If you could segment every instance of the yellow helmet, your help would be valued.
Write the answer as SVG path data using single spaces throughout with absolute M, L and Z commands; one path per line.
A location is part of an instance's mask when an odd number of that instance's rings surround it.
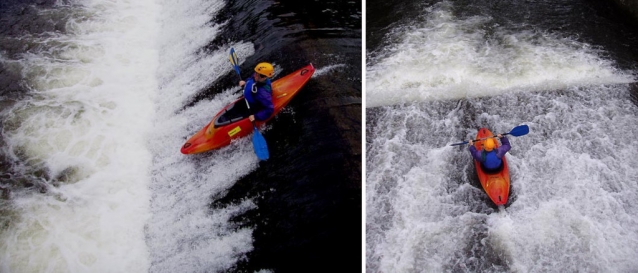
M 258 73 L 265 76 L 270 77 L 272 77 L 274 74 L 274 68 L 270 63 L 262 62 L 257 65 L 254 70 Z
M 489 138 L 485 140 L 483 144 L 484 146 L 485 151 L 489 152 L 493 150 L 495 147 L 495 140 L 493 138 Z

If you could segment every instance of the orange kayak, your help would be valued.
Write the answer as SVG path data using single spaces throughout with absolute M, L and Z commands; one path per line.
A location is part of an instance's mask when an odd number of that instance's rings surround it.
M 506 158 L 504 155 L 502 159 L 503 164 L 502 168 L 496 172 L 488 173 L 483 169 L 480 162 L 474 159 L 474 164 L 481 184 L 483 188 L 492 201 L 497 205 L 506 205 L 509 196 L 510 182 L 510 177 Z M 485 128 L 480 128 L 476 138 L 477 139 L 494 136 L 492 132 Z M 477 150 L 482 150 L 483 141 L 477 141 L 474 145 Z M 496 142 L 496 148 L 500 145 Z
M 186 154 L 194 154 L 220 148 L 229 145 L 233 139 L 244 137 L 253 133 L 253 126 L 248 118 L 249 112 L 243 97 L 228 105 L 215 115 L 215 116 L 204 128 L 188 139 L 181 149 L 181 153 Z M 281 111 L 301 89 L 311 77 L 316 69 L 310 64 L 294 72 L 272 82 L 272 95 L 274 107 L 274 112 L 268 120 L 264 121 L 256 121 L 256 126 L 260 126 L 269 120 Z

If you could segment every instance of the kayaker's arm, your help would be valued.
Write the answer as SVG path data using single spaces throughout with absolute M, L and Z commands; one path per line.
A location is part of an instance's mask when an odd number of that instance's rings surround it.
M 253 79 L 253 76 L 252 76 L 249 77 L 244 80 L 242 80 L 240 79 L 239 85 L 240 87 L 244 87 L 247 82 L 255 79 Z
M 481 152 L 478 150 L 472 145 L 470 145 L 469 148 L 471 154 L 473 158 L 477 160 L 478 161 L 482 161 L 482 159 Z
M 501 140 L 500 138 L 502 144 L 498 149 L 497 153 L 497 157 L 502 158 L 511 148 L 510 142 L 506 136 L 502 136 Z

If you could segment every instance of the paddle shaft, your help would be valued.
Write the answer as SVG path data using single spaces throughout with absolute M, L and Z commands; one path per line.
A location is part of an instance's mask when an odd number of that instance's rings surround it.
M 261 134 L 257 128 L 254 120 L 250 120 L 253 126 L 254 131 L 253 132 L 253 146 L 255 153 L 260 160 L 267 160 L 269 157 L 269 153 L 267 143 L 265 139 Z M 249 112 L 251 112 L 250 104 L 246 98 L 243 99 L 246 103 Z
M 475 142 L 482 141 L 487 139 L 489 138 L 493 138 L 498 136 L 496 135 L 493 136 L 481 138 L 475 139 L 471 141 Z M 451 144 L 450 146 L 457 146 L 462 145 L 469 144 L 469 141 L 463 141 L 465 142 Z M 509 134 L 508 133 L 504 133 L 506 134 L 500 134 L 504 136 Z
M 260 160 L 267 160 L 269 157 L 268 147 L 265 138 L 261 134 L 257 128 L 254 119 L 254 116 L 250 113 L 249 113 L 253 118 L 251 121 L 254 130 L 253 135 L 253 146 L 255 153 Z M 240 85 L 243 80 L 241 77 L 239 66 L 237 65 L 238 59 L 233 47 L 232 49 L 231 47 L 229 59 L 235 70 L 240 80 Z M 244 99 L 247 105 L 247 109 L 252 113 L 251 108 L 248 101 L 245 97 Z
M 529 127 L 526 125 L 521 125 L 514 128 L 508 133 L 503 133 L 501 134 L 502 136 L 511 135 L 518 137 L 519 136 L 526 135 L 529 131 Z M 481 138 L 473 140 L 471 141 L 481 141 L 490 138 L 496 137 L 499 135 L 494 135 L 490 137 Z M 464 141 L 464 142 L 452 144 L 449 146 L 455 146 L 468 144 L 470 142 L 468 141 Z
M 499 136 L 497 135 L 493 135 L 493 136 L 481 138 L 472 140 L 474 142 L 481 141 L 485 140 L 489 138 L 495 138 Z M 503 136 L 510 135 L 510 133 L 502 133 L 504 134 L 499 134 Z M 468 142 L 469 144 L 469 141 Z

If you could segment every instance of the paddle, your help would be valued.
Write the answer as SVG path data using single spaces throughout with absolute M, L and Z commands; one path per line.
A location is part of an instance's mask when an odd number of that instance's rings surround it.
M 262 134 L 257 129 L 254 121 L 252 121 L 252 123 L 254 130 L 253 136 L 252 138 L 253 146 L 255 153 L 260 160 L 265 160 L 269 159 L 269 153 L 266 141 Z M 249 102 L 245 99 L 247 107 L 250 110 Z
M 522 136 L 528 134 L 530 128 L 526 125 L 521 125 L 514 128 L 508 133 L 504 133 L 502 134 L 503 136 L 507 135 L 511 135 L 517 137 Z M 454 146 L 467 144 L 470 142 L 468 141 L 463 141 L 465 142 L 451 144 L 450 146 Z M 483 140 L 489 138 L 489 137 L 486 138 L 476 139 L 472 141 L 478 141 Z M 493 136 L 491 137 L 497 137 L 495 136 L 497 135 Z
M 260 160 L 267 160 L 269 157 L 269 153 L 266 141 L 262 134 L 257 129 L 254 120 L 252 123 L 254 130 L 253 136 L 252 138 L 253 146 L 255 153 Z M 238 65 L 238 59 L 236 54 L 234 48 L 231 48 L 230 51 L 230 58 L 229 56 L 230 61 L 241 80 L 240 71 Z M 250 110 L 249 102 L 245 99 L 248 110 Z
M 240 79 L 242 81 L 240 71 L 238 64 L 238 60 L 237 55 L 235 52 L 234 48 L 231 48 L 230 50 L 230 54 L 229 58 L 231 63 L 234 67 L 234 69 L 238 75 Z

